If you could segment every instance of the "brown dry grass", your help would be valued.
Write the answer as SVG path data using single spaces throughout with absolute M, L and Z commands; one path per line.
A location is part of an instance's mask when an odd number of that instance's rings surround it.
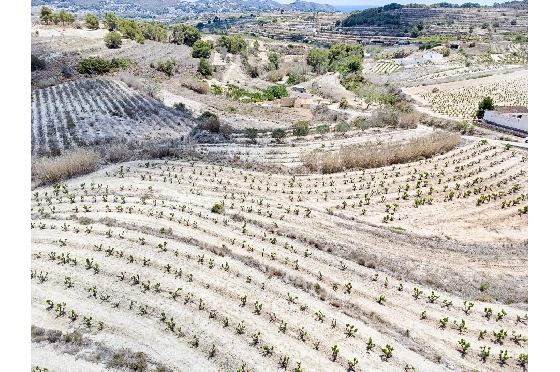
M 204 81 L 200 81 L 192 78 L 186 78 L 181 81 L 181 86 L 189 89 L 201 94 L 208 94 L 209 90 L 209 85 L 208 83 Z
M 304 165 L 313 171 L 317 171 L 323 173 L 331 173 L 343 171 L 349 169 L 364 168 L 364 169 L 381 167 L 389 165 L 416 161 L 420 159 L 427 158 L 439 153 L 443 153 L 448 151 L 455 147 L 459 142 L 461 138 L 459 134 L 453 134 L 445 132 L 435 132 L 429 136 L 421 138 L 414 138 L 405 144 L 400 143 L 376 144 L 370 143 L 354 145 L 344 146 L 338 151 L 334 152 L 324 152 L 317 150 L 303 155 L 302 158 Z
M 89 149 L 79 149 L 67 152 L 58 157 L 45 157 L 32 160 L 32 180 L 41 185 L 60 181 L 92 172 L 97 169 L 98 163 L 100 159 L 100 155 L 97 151 Z

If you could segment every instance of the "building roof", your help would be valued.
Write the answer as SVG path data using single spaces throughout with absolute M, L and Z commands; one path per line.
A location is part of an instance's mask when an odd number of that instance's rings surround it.
M 495 106 L 495 107 L 494 111 L 501 114 L 502 113 L 528 113 L 528 108 L 525 106 Z

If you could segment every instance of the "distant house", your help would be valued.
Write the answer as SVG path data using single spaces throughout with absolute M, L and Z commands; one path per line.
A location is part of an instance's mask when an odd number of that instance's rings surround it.
M 493 125 L 495 125 L 528 133 L 528 108 L 524 106 L 496 106 L 494 111 L 485 111 L 483 120 Z
M 292 87 L 292 90 L 302 93 L 305 93 L 306 92 L 306 88 L 301 86 L 296 86 Z
M 394 59 L 394 61 L 402 66 L 406 66 L 414 64 L 418 64 L 424 62 L 424 59 L 422 58 L 417 58 L 405 57 L 407 58 Z
M 313 99 L 309 98 L 302 98 L 298 97 L 297 99 L 296 97 L 294 104 L 294 108 L 307 108 L 307 109 L 311 108 L 312 105 L 315 105 Z

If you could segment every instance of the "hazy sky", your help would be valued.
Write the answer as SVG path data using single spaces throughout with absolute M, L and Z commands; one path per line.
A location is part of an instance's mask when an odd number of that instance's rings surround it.
M 432 1 L 420 0 L 400 1 L 396 0 L 392 1 L 374 0 L 304 0 L 306 1 L 310 1 L 318 3 L 336 5 L 367 5 L 376 6 L 385 5 L 391 3 L 408 4 L 412 3 L 425 4 L 432 4 L 437 3 L 445 1 L 443 0 L 436 0 Z M 492 5 L 496 2 L 500 3 L 506 0 L 483 0 L 461 1 L 445 0 L 447 2 L 454 4 L 462 4 L 466 2 L 470 2 L 477 3 L 481 5 Z M 294 2 L 296 0 L 276 0 L 277 2 L 286 4 Z

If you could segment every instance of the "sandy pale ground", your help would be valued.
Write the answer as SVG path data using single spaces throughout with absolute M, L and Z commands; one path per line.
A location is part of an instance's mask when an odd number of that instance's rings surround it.
M 135 162 L 124 164 L 121 178 L 119 165 L 67 182 L 68 193 L 77 196 L 73 204 L 65 196 L 48 204 L 43 193 L 52 194 L 52 187 L 38 189 L 38 201 L 32 196 L 32 270 L 48 272 L 48 279 L 41 284 L 36 276 L 31 283 L 32 324 L 49 329 L 79 329 L 89 338 L 117 351 L 121 346 L 146 353 L 153 361 L 177 370 L 228 371 L 240 368 L 244 361 L 252 370 L 276 370 L 281 356 L 290 356 L 289 368 L 299 361 L 306 370 L 347 370 L 348 360 L 359 359 L 355 370 L 401 370 L 408 364 L 421 371 L 482 369 L 499 371 L 498 349 L 507 349 L 511 356 L 527 352 L 527 344 L 510 341 L 512 331 L 527 335 L 527 325 L 515 321 L 526 314 L 527 264 L 527 215 L 517 215 L 517 207 L 501 208 L 500 200 L 513 199 L 527 190 L 525 153 L 472 144 L 426 162 L 359 172 L 291 177 L 190 162 Z M 428 174 L 444 169 L 445 177 L 462 175 L 460 190 L 467 191 L 465 183 L 481 177 L 479 188 L 493 184 L 493 193 L 520 184 L 520 190 L 476 207 L 476 195 L 444 201 L 443 184 L 456 185 Z M 398 185 L 411 184 L 413 193 L 417 184 L 410 177 L 428 171 L 427 184 L 435 188 L 433 205 L 414 206 L 413 200 L 397 200 Z M 84 359 L 73 360 L 42 343 L 32 347 L 32 362 L 57 370 L 77 369 Z M 46 309 L 47 298 L 55 303 L 66 302 L 66 311 L 75 310 L 79 317 L 75 322 Z M 385 224 L 381 222 L 387 204 L 399 203 L 394 221 Z M 50 252 L 67 253 L 78 261 L 76 266 L 48 258 Z M 482 363 L 477 355 L 482 345 L 493 347 L 488 362 Z M 503 329 L 509 334 L 503 345 L 493 343 L 493 333 Z M 394 346 L 394 355 L 386 362 L 380 357 L 386 344 Z M 457 347 L 462 337 L 472 344 L 463 358 Z M 225 214 L 210 213 L 211 206 L 224 201 Z M 172 332 L 161 318 L 162 311 L 177 324 Z M 384 201 L 376 191 L 382 182 L 390 188 Z M 99 265 L 99 274 L 85 267 L 86 257 Z M 372 193 L 369 205 L 355 206 L 365 193 Z M 346 323 L 359 329 L 352 338 L 345 335 Z M 41 216 L 38 208 L 54 206 L 56 212 Z M 89 330 L 80 319 L 92 315 L 94 325 Z M 467 329 L 461 333 L 453 322 L 465 319 Z M 463 312 L 464 300 L 475 303 L 470 314 Z M 520 303 L 511 305 L 494 303 L 494 297 Z M 341 352 L 333 363 L 331 347 L 336 344 Z M 484 317 L 484 307 L 494 308 L 489 321 Z M 369 353 L 365 347 L 370 336 L 376 345 Z M 71 277 L 75 286 L 66 289 L 63 278 Z M 275 346 L 271 355 L 263 355 L 264 345 Z M 189 344 L 195 334 L 200 339 L 198 348 Z M 440 297 L 430 304 L 428 297 L 432 290 Z M 495 316 L 502 308 L 508 314 L 500 321 Z M 413 288 L 419 288 L 424 293 L 415 301 Z M 239 335 L 235 327 L 243 321 L 246 329 Z M 180 288 L 181 296 L 174 300 L 169 294 Z M 138 273 L 140 284 L 133 285 L 130 278 Z M 485 293 L 477 288 L 486 281 L 489 286 Z M 440 318 L 450 321 L 444 329 L 440 328 Z M 263 304 L 261 314 L 255 312 L 255 303 Z M 104 330 L 96 330 L 97 321 L 104 321 Z M 208 357 L 213 344 L 217 351 L 215 357 Z M 511 359 L 508 369 L 520 370 Z M 86 289 L 97 287 L 97 298 Z M 382 294 L 388 299 L 382 305 L 377 302 Z M 138 307 L 146 305 L 148 310 L 143 316 Z M 487 330 L 488 336 L 479 340 L 481 330 Z M 142 289 L 142 284 L 150 281 L 150 289 Z M 286 321 L 286 332 L 278 331 Z M 239 298 L 247 295 L 244 307 Z M 423 310 L 428 318 L 419 320 Z M 419 188 L 427 194 L 429 186 Z M 53 350 L 56 357 L 46 358 Z M 255 345 L 251 335 L 258 335 Z

